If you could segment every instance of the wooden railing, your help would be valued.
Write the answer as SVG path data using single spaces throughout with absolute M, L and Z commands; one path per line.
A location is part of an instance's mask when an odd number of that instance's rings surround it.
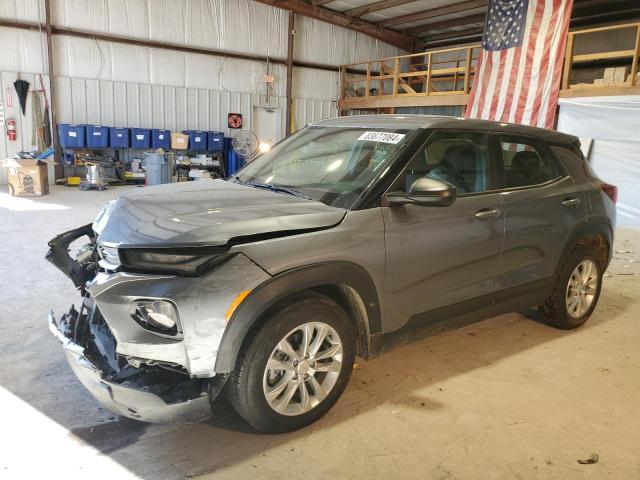
M 341 66 L 341 85 L 340 108 L 368 108 L 409 105 L 465 105 L 474 73 L 473 66 L 479 52 L 479 45 L 468 46 L 385 58 Z
M 561 89 L 561 96 L 588 95 L 624 94 L 630 88 L 640 86 L 640 78 L 638 78 L 638 62 L 640 54 L 640 22 L 602 27 L 569 32 L 567 41 Z M 623 30 L 628 29 L 630 34 L 635 38 L 635 44 L 633 49 L 575 54 L 574 50 L 578 37 L 588 38 L 588 36 L 607 31 Z M 590 82 L 572 83 L 574 66 L 586 65 L 603 66 L 603 77 L 594 79 Z M 612 62 L 624 63 L 624 59 L 628 60 L 626 65 L 612 67 Z M 609 90 L 602 90 L 605 86 Z M 626 70 L 630 64 L 630 70 Z
M 339 104 L 339 109 L 357 109 L 390 108 L 406 106 L 449 105 L 466 105 L 474 74 L 474 65 L 480 50 L 480 45 L 468 46 L 385 58 L 341 66 L 341 86 Z M 562 96 L 616 95 L 640 92 L 639 60 L 640 54 L 640 22 L 568 32 L 560 95 Z M 634 49 L 575 54 L 574 49 L 580 37 L 628 28 L 631 38 L 626 39 L 630 46 L 635 38 Z M 602 78 L 593 78 L 593 71 L 578 83 L 572 83 L 574 68 L 595 67 L 602 68 Z

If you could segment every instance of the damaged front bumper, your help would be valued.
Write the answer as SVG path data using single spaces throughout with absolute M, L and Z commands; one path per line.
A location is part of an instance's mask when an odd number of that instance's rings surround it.
M 209 402 L 215 399 L 223 388 L 228 372 L 215 372 L 216 359 L 227 324 L 225 314 L 239 292 L 250 291 L 269 278 L 268 274 L 244 255 L 235 255 L 205 275 L 189 277 L 166 274 L 130 273 L 118 268 L 111 271 L 99 263 L 102 246 L 89 225 L 56 236 L 49 244 L 50 248 L 46 258 L 72 280 L 84 299 L 79 312 L 73 308 L 58 320 L 51 314 L 49 318 L 50 329 L 63 344 L 66 356 L 74 372 L 90 392 L 108 409 L 124 416 L 150 422 L 173 422 L 197 420 L 210 415 Z M 167 301 L 175 308 L 177 333 L 167 334 L 153 330 L 132 313 L 139 302 Z M 89 240 L 72 259 L 70 254 L 71 244 L 85 235 Z
M 171 377 L 171 382 L 163 379 L 163 373 L 158 366 L 156 372 L 149 368 L 136 368 L 130 365 L 112 365 L 112 360 L 117 358 L 115 352 L 105 352 L 110 342 L 108 338 L 100 338 L 108 334 L 91 327 L 92 316 L 99 315 L 94 308 L 90 313 L 83 303 L 83 308 L 78 312 L 73 308 L 57 322 L 52 311 L 49 315 L 49 328 L 54 335 L 63 345 L 66 358 L 73 372 L 94 397 L 106 408 L 115 413 L 134 419 L 154 423 L 176 423 L 203 420 L 211 415 L 209 393 L 213 386 L 208 381 L 200 379 L 190 379 L 185 375 L 180 380 L 180 374 L 167 371 L 164 375 Z M 160 384 L 154 384 L 154 377 L 162 379 Z M 75 341 L 85 343 L 86 348 Z M 96 347 L 99 342 L 102 348 Z

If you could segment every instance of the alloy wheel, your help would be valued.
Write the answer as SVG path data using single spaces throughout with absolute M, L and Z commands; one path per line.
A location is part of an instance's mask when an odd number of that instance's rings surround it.
M 580 318 L 588 311 L 592 304 L 596 295 L 599 278 L 597 265 L 591 260 L 582 260 L 573 271 L 569 279 L 566 291 L 566 308 L 569 315 L 574 318 Z
M 342 369 L 343 350 L 341 340 L 335 329 L 323 322 L 308 322 L 297 327 L 285 335 L 276 346 L 269 357 L 263 376 L 263 391 L 269 406 L 279 414 L 290 416 L 300 415 L 309 412 L 323 401 L 335 386 Z

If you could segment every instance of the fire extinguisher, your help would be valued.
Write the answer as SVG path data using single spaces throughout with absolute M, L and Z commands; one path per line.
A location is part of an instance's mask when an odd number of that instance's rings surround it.
M 7 120 L 6 125 L 6 129 L 8 140 L 13 141 L 17 140 L 16 124 L 15 120 Z

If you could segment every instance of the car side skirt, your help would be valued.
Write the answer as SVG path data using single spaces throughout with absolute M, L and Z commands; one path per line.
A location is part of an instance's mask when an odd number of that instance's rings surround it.
M 554 276 L 510 288 L 496 293 L 483 296 L 426 312 L 420 313 L 413 316 L 399 329 L 384 335 L 381 343 L 382 351 L 376 352 L 372 356 L 386 352 L 398 346 L 418 340 L 461 328 L 488 318 L 503 314 L 526 309 L 544 303 L 551 293 L 554 285 Z

